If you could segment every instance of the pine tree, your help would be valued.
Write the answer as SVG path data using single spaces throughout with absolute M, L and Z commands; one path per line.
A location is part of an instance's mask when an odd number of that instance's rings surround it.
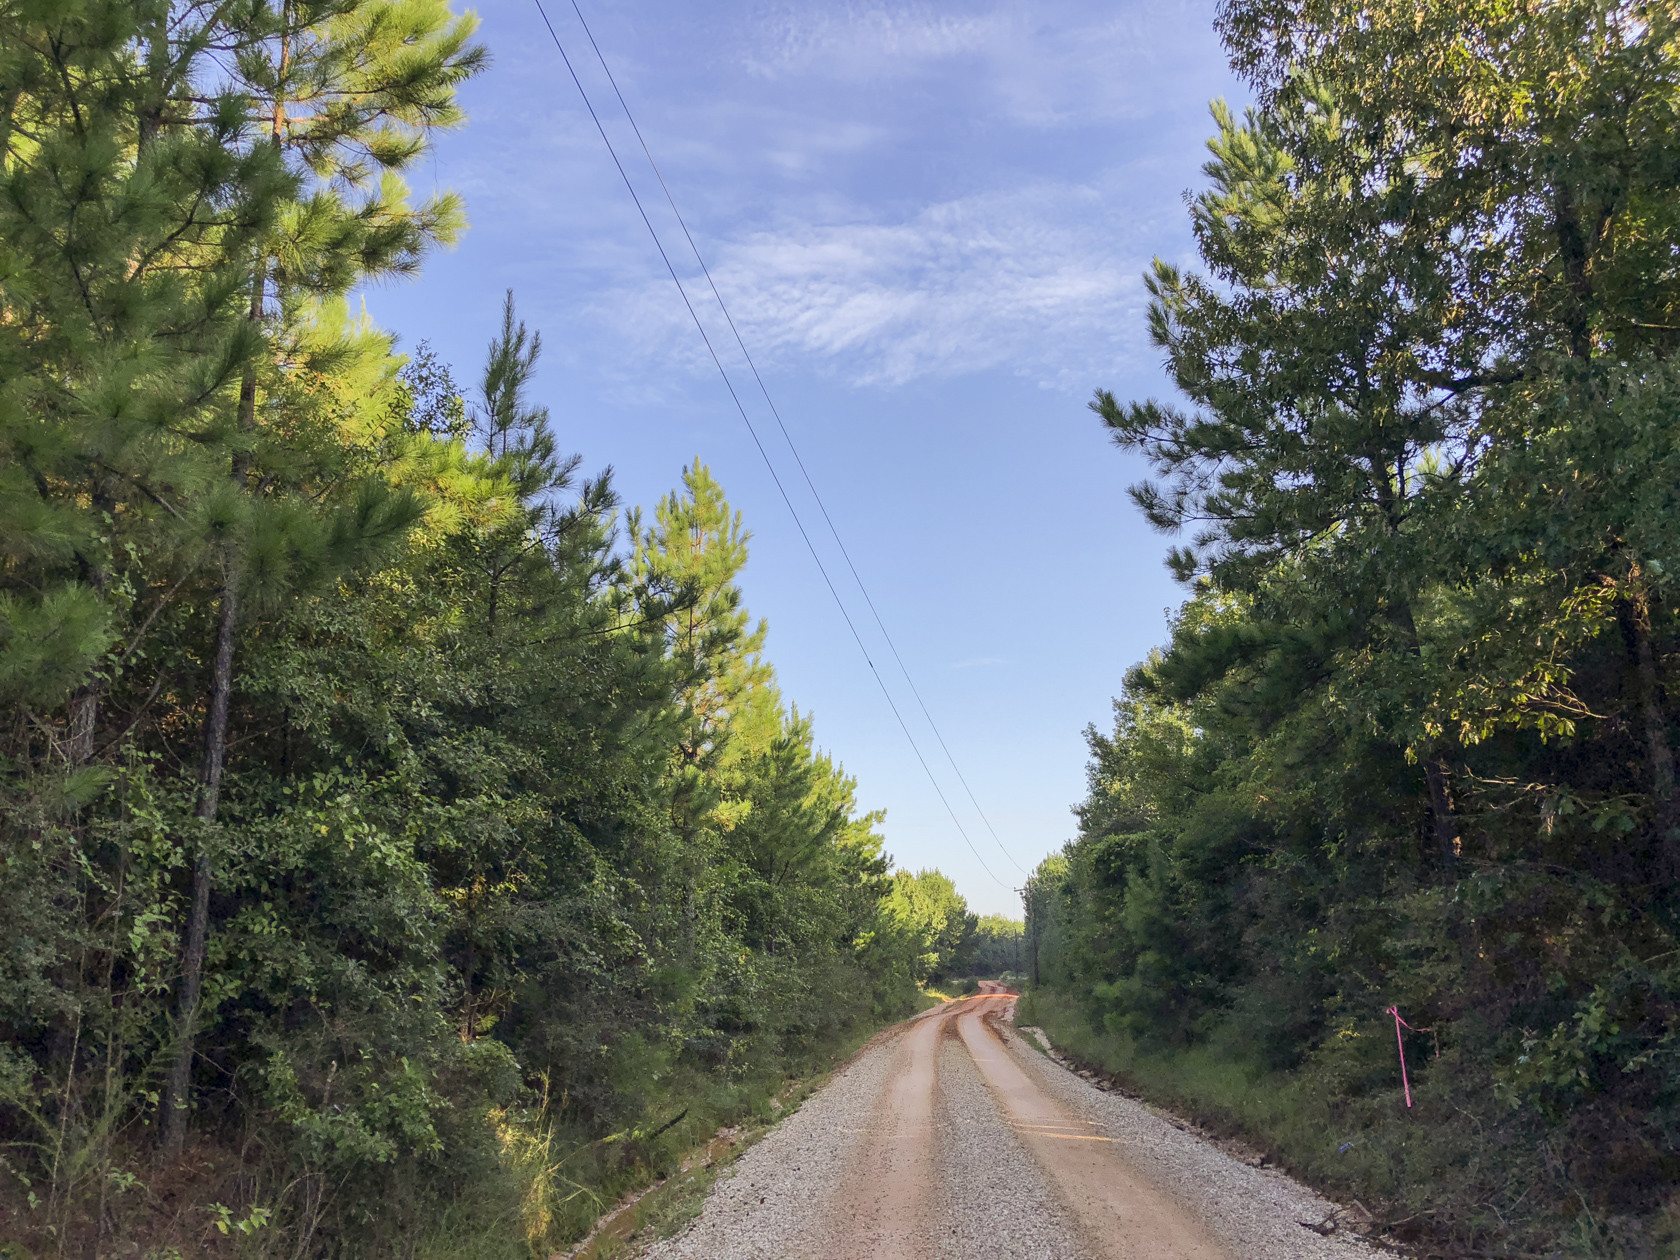
M 784 705 L 737 587 L 747 534 L 701 467 L 671 501 L 670 532 L 621 549 L 609 477 L 583 478 L 534 395 L 539 343 L 508 302 L 478 390 L 469 398 L 432 357 L 408 365 L 346 297 L 362 280 L 408 272 L 457 217 L 449 200 L 411 207 L 399 179 L 432 127 L 454 120 L 453 87 L 479 56 L 441 4 L 353 1 L 219 4 L 77 0 L 0 10 L 0 705 L 0 870 L 0 1111 L 18 1175 L 0 1189 L 9 1235 L 40 1251 L 166 1250 L 209 1218 L 258 1226 L 286 1252 L 425 1250 L 434 1230 L 484 1227 L 487 1246 L 559 1245 L 584 1224 L 590 1198 L 542 1197 L 563 1176 L 620 1177 L 610 1142 L 600 1170 L 538 1173 L 535 1199 L 507 1201 L 531 1124 L 519 1105 L 532 1078 L 556 1082 L 549 1122 L 590 1139 L 668 1119 L 669 1082 L 806 1072 L 850 1030 L 909 1007 L 908 934 L 880 910 L 889 863 L 847 776 L 815 747 L 809 719 Z M 190 1121 L 204 1159 L 241 1165 L 240 1190 L 172 1168 L 172 1209 L 121 1188 L 184 1145 Z
M 213 102 L 205 124 L 156 137 L 144 125 L 156 102 L 151 74 L 135 54 L 153 28 L 146 6 L 85 4 L 43 15 L 27 11 L 0 16 L 0 50 L 7 85 L 0 221 L 5 256 L 0 275 L 8 317 L 0 331 L 5 387 L 0 393 L 0 438 L 6 453 L 0 499 L 13 589 L 44 593 L 55 614 L 14 602 L 12 650 L 53 666 L 30 687 L 38 704 L 70 688 L 69 711 L 45 756 L 79 767 L 93 758 L 101 694 L 121 660 L 106 655 L 114 644 L 125 658 L 139 648 L 144 628 L 180 586 L 172 578 L 145 609 L 147 573 L 194 562 L 193 509 L 224 446 L 216 414 L 258 343 L 236 317 L 237 294 L 250 284 L 250 249 L 273 224 L 292 184 L 270 151 L 242 149 L 243 132 L 229 96 Z M 35 647 L 17 634 L 28 622 Z
M 767 629 L 762 621 L 753 626 L 736 580 L 747 560 L 750 536 L 708 469 L 698 458 L 683 473 L 683 493 L 673 492 L 656 506 L 654 524 L 644 527 L 639 514 L 632 514 L 629 529 L 638 542 L 632 570 L 640 584 L 676 606 L 667 613 L 650 604 L 649 611 L 663 620 L 669 653 L 688 678 L 683 693 L 685 735 L 677 752 L 681 785 L 678 790 L 679 828 L 689 835 L 718 803 L 706 787 L 732 739 L 763 748 L 780 732 L 781 701 L 762 655 Z
M 1478 737 L 1500 723 L 1566 733 L 1589 707 L 1574 697 L 1556 653 L 1533 645 L 1591 640 L 1611 620 L 1625 643 L 1629 680 L 1618 703 L 1642 734 L 1654 824 L 1672 870 L 1680 870 L 1680 815 L 1672 742 L 1660 713 L 1663 650 L 1650 631 L 1669 592 L 1663 562 L 1668 543 L 1637 551 L 1631 540 L 1657 541 L 1626 490 L 1624 449 L 1651 441 L 1649 423 L 1628 426 L 1627 396 L 1651 396 L 1680 340 L 1680 283 L 1672 264 L 1672 243 L 1680 222 L 1680 167 L 1669 139 L 1680 120 L 1680 19 L 1670 6 L 1571 0 L 1537 9 L 1463 0 L 1428 8 L 1381 2 L 1355 11 L 1288 0 L 1239 0 L 1222 11 L 1221 30 L 1269 113 L 1298 113 L 1328 84 L 1355 143 L 1315 153 L 1314 168 L 1345 187 L 1394 189 L 1385 224 L 1388 257 L 1432 257 L 1443 297 L 1437 308 L 1405 311 L 1439 323 L 1435 339 L 1455 353 L 1411 372 L 1419 397 L 1472 420 L 1473 433 L 1452 461 L 1475 503 L 1475 521 L 1463 530 L 1486 582 L 1473 643 L 1479 663 L 1444 685 L 1437 725 L 1457 724 Z
M 275 231 L 257 245 L 247 320 L 269 340 L 275 357 L 252 362 L 243 373 L 233 427 L 237 447 L 227 467 L 234 498 L 219 543 L 218 619 L 208 678 L 197 816 L 208 827 L 217 821 L 227 748 L 235 650 L 252 539 L 297 536 L 305 550 L 321 552 L 328 542 L 347 555 L 404 529 L 415 513 L 402 501 L 380 504 L 377 482 L 365 483 L 356 513 L 366 531 L 359 537 L 344 530 L 354 517 L 321 523 L 317 538 L 289 492 L 307 485 L 314 470 L 299 460 L 286 415 L 279 351 L 302 342 L 317 305 L 370 278 L 412 273 L 430 244 L 451 239 L 460 227 L 459 199 L 445 193 L 412 208 L 400 174 L 423 156 L 432 131 L 461 121 L 454 89 L 484 64 L 483 50 L 469 43 L 474 20 L 454 17 L 440 0 L 264 0 L 230 29 L 248 125 L 262 127 L 270 150 L 296 175 L 303 189 Z M 199 1005 L 214 865 L 203 840 L 195 864 L 179 997 L 178 1048 L 164 1091 L 164 1150 L 178 1153 L 185 1139 L 186 1098 Z M 157 77 L 184 86 L 194 81 L 197 62 L 216 47 L 202 29 L 185 41 L 158 40 L 158 55 L 175 59 Z
M 883 913 L 900 924 L 921 946 L 916 962 L 917 981 L 951 974 L 948 968 L 962 957 L 977 924 L 977 918 L 968 911 L 966 900 L 957 892 L 951 879 L 936 869 L 914 872 L 902 870 L 894 874 L 891 891 L 883 903 Z
M 560 454 L 547 409 L 532 399 L 532 386 L 541 352 L 541 337 L 518 318 L 511 290 L 505 296 L 500 327 L 489 344 L 475 399 L 463 404 L 462 428 L 472 444 L 474 465 L 485 499 L 479 519 L 456 535 L 448 551 L 454 598 L 463 623 L 453 637 L 460 675 L 470 680 L 471 716 L 490 732 L 524 747 L 508 749 L 498 773 L 510 781 L 543 775 L 538 768 L 558 725 L 574 716 L 554 693 L 566 694 L 577 680 L 551 674 L 571 648 L 612 654 L 619 613 L 609 522 L 617 505 L 609 468 L 596 477 L 579 478 L 580 456 Z M 543 876 L 539 840 L 517 828 L 494 826 L 432 849 L 436 875 L 456 912 L 455 943 L 463 993 L 460 1029 L 469 1040 L 478 1034 L 484 1008 L 480 990 L 510 981 L 505 949 L 495 943 L 520 901 L 553 876 Z M 624 682 L 623 661 L 595 662 L 605 681 Z
M 1222 592 L 1265 595 L 1259 616 L 1285 623 L 1328 617 L 1325 650 L 1393 642 L 1416 663 L 1426 655 L 1416 616 L 1421 591 L 1441 578 L 1443 520 L 1456 505 L 1461 471 L 1438 466 L 1475 453 L 1474 416 L 1428 382 L 1461 371 L 1479 350 L 1453 328 L 1451 287 L 1439 261 L 1454 224 L 1434 224 L 1435 233 L 1397 246 L 1389 224 L 1409 203 L 1406 183 L 1349 182 L 1320 164 L 1324 153 L 1358 149 L 1360 141 L 1327 88 L 1239 121 L 1220 105 L 1207 173 L 1214 185 L 1193 204 L 1193 223 L 1209 276 L 1186 275 L 1159 259 L 1149 279 L 1151 332 L 1194 411 L 1151 402 L 1123 405 L 1103 390 L 1092 404 L 1119 445 L 1141 451 L 1167 481 L 1136 487 L 1132 494 L 1153 525 L 1172 533 L 1194 523 L 1192 545 L 1175 549 L 1170 564 L 1183 581 L 1205 574 Z M 1389 715 L 1406 710 L 1404 677 L 1371 679 L 1367 691 L 1381 721 L 1422 760 L 1438 858 L 1451 868 L 1460 844 L 1442 748 L 1424 730 Z M 1277 600 L 1293 588 L 1306 598 Z

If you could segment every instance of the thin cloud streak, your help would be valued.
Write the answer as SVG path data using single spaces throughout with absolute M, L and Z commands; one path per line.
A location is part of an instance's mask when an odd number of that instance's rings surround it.
M 1088 5 L 1052 0 L 1040 11 L 998 4 L 832 6 L 810 3 L 737 13 L 719 29 L 703 28 L 713 62 L 748 67 L 743 95 L 694 95 L 627 55 L 629 93 L 736 320 L 761 367 L 876 389 L 1000 370 L 1050 390 L 1077 393 L 1155 358 L 1143 334 L 1141 275 L 1164 235 L 1182 233 L 1177 197 L 1185 177 L 1160 170 L 1163 149 L 1142 139 L 1160 132 L 1161 85 L 1208 55 L 1206 3 L 1131 4 L 1094 13 Z M 546 281 L 529 309 L 555 332 L 556 352 L 590 368 L 612 395 L 647 400 L 713 369 L 576 101 L 557 91 L 520 125 L 499 118 L 502 145 L 455 155 L 454 180 L 475 207 L 510 223 L 543 223 L 512 282 L 524 295 L 534 274 Z M 720 352 L 737 368 L 730 336 L 603 80 L 597 104 Z M 534 49 L 512 53 L 524 71 L 543 72 Z M 609 332 L 617 353 L 605 362 L 589 350 Z M 607 55 L 636 40 L 604 30 Z M 526 177 L 510 185 L 503 174 L 516 164 Z M 878 196 L 884 179 L 894 180 L 891 201 Z
M 793 77 L 847 83 L 934 77 L 965 69 L 992 116 L 1033 127 L 1077 126 L 1150 116 L 1159 106 L 1158 80 L 1180 71 L 1188 35 L 1200 50 L 1212 7 L 1189 0 L 1124 5 L 1095 14 L 1089 5 L 1062 1 L 1026 7 L 1013 3 L 869 5 L 837 9 L 824 5 L 789 6 L 760 17 L 740 62 L 749 75 L 769 80 Z
M 901 385 L 922 377 L 942 377 L 1003 368 L 1054 389 L 1085 383 L 1094 371 L 1111 370 L 1141 348 L 1136 331 L 1144 294 L 1139 276 L 1148 255 L 1112 223 L 1096 190 L 1073 185 L 1044 185 L 935 204 L 899 223 L 792 224 L 778 231 L 756 231 L 713 248 L 712 273 L 760 364 L 813 362 L 857 385 Z M 688 318 L 668 282 L 644 279 L 597 306 L 599 318 L 619 318 L 626 336 L 638 338 L 646 354 L 689 358 L 679 331 Z

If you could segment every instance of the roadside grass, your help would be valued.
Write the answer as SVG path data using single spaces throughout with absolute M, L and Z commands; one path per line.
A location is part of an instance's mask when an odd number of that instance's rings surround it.
M 640 1253 L 647 1242 L 673 1236 L 701 1213 L 706 1198 L 726 1163 L 678 1174 L 651 1189 L 632 1205 L 613 1218 L 591 1242 L 574 1253 L 577 1260 L 615 1260 Z
M 1039 990 L 1022 997 L 1016 1023 L 1042 1027 L 1057 1049 L 1122 1081 L 1152 1101 L 1206 1123 L 1220 1135 L 1263 1139 L 1261 1154 L 1317 1164 L 1328 1159 L 1347 1140 L 1325 1124 L 1326 1117 L 1309 1081 L 1296 1074 L 1271 1072 L 1226 1056 L 1213 1046 L 1199 1045 L 1151 1055 L 1127 1035 L 1093 1028 L 1069 997 Z
M 1015 1016 L 1016 1023 L 1041 1027 L 1059 1051 L 1106 1072 L 1157 1104 L 1194 1119 L 1222 1136 L 1242 1136 L 1256 1144 L 1268 1158 L 1319 1163 L 1333 1155 L 1344 1140 L 1326 1122 L 1308 1081 L 1288 1074 L 1269 1074 L 1261 1069 L 1220 1055 L 1214 1048 L 1198 1045 L 1167 1053 L 1147 1053 L 1123 1033 L 1096 1030 L 1067 996 L 1041 990 L 1025 993 Z
M 395 1235 L 423 1220 L 411 1242 L 383 1249 L 347 1251 L 317 1234 L 304 1239 L 273 1224 L 298 1183 L 281 1183 L 228 1147 L 202 1142 L 189 1153 L 199 1196 L 272 1205 L 267 1216 L 228 1220 L 223 1230 L 192 1201 L 177 1209 L 172 1237 L 136 1245 L 135 1260 L 180 1260 L 185 1255 L 241 1260 L 292 1260 L 300 1254 L 402 1256 L 410 1260 L 567 1260 L 611 1260 L 632 1254 L 652 1238 L 669 1236 L 698 1214 L 719 1173 L 817 1089 L 868 1040 L 898 1021 L 861 1014 L 824 1036 L 760 1048 L 760 1054 L 707 1072 L 642 1044 L 621 1043 L 611 1049 L 623 1070 L 614 1084 L 619 1097 L 636 1096 L 635 1123 L 606 1135 L 567 1119 L 566 1101 L 538 1088 L 510 1106 L 452 1116 L 453 1122 L 480 1139 L 459 1145 L 447 1171 L 450 1190 L 438 1202 L 399 1182 L 379 1189 Z M 0 1200 L 0 1260 L 33 1260 L 66 1251 L 34 1252 L 6 1235 L 12 1206 Z M 920 991 L 905 995 L 904 1016 L 942 1004 L 943 998 Z M 340 1197 L 364 1193 L 365 1187 L 346 1181 L 326 1188 Z M 160 1178 L 139 1192 L 163 1198 L 172 1184 Z M 607 1217 L 611 1222 L 582 1248 L 577 1247 Z
M 1479 1074 L 1448 1051 L 1411 1080 L 1415 1106 L 1407 1110 L 1397 1080 L 1387 1085 L 1383 1071 L 1392 1071 L 1393 1046 L 1333 1044 L 1293 1071 L 1270 1070 L 1246 1057 L 1238 1029 L 1201 1044 L 1151 1052 L 1126 1033 L 1094 1026 L 1069 995 L 1037 988 L 1022 995 L 1016 1023 L 1043 1028 L 1059 1052 L 1115 1079 L 1129 1091 L 1224 1138 L 1236 1138 L 1333 1200 L 1366 1209 L 1391 1240 L 1413 1246 L 1421 1256 L 1578 1257 L 1600 1260 L 1673 1260 L 1680 1255 L 1680 1188 L 1655 1221 L 1589 1211 L 1568 1169 L 1584 1153 L 1553 1151 L 1533 1115 L 1514 1111 L 1493 1099 Z
M 453 1209 L 414 1254 L 416 1260 L 544 1260 L 554 1257 L 605 1260 L 636 1254 L 647 1242 L 674 1234 L 697 1215 L 718 1175 L 780 1121 L 795 1110 L 870 1039 L 893 1022 L 867 1020 L 802 1055 L 796 1063 L 770 1059 L 751 1069 L 739 1068 L 729 1078 L 682 1070 L 658 1073 L 660 1086 L 644 1102 L 644 1124 L 602 1139 L 550 1122 L 544 1106 L 497 1116 L 503 1156 L 494 1175 L 474 1177 L 473 1199 Z M 917 996 L 917 1010 L 928 1009 L 950 999 L 929 990 Z
M 647 1242 L 672 1235 L 698 1216 L 717 1177 L 828 1081 L 834 1070 L 850 1058 L 879 1028 L 849 1038 L 835 1048 L 828 1069 L 788 1082 L 781 1092 L 764 1100 L 765 1104 L 686 1152 L 673 1171 L 633 1201 L 601 1217 L 599 1233 L 574 1254 L 576 1260 L 606 1260 L 638 1253 Z

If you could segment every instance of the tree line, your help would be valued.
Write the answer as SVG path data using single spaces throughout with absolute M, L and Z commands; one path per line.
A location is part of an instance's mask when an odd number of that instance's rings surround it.
M 1147 325 L 1178 397 L 1133 402 L 1099 390 L 1092 405 L 1116 443 L 1150 469 L 1131 500 L 1174 544 L 1168 565 L 1188 590 L 1164 645 L 1129 672 L 1109 731 L 1090 730 L 1089 786 L 1075 840 L 1037 870 L 1028 897 L 1047 1007 L 1141 1081 L 1172 1079 L 1181 1099 L 1268 1142 L 1297 1168 L 1453 1254 L 1655 1254 L 1680 1232 L 1680 807 L 1674 769 L 1680 561 L 1680 147 L 1680 15 L 1670 3 L 1564 0 L 1535 4 L 1225 0 L 1218 31 L 1256 103 L 1242 113 L 1216 103 L 1205 185 L 1189 203 L 1198 263 L 1154 263 Z
M 464 225 L 454 194 L 415 199 L 405 182 L 438 131 L 462 122 L 457 89 L 487 64 L 472 22 L 439 0 L 23 0 L 0 5 L 0 964 L 0 1241 L 61 1255 L 544 1256 L 718 1125 L 773 1112 L 784 1085 L 918 1004 L 918 984 L 950 972 L 975 924 L 948 878 L 890 869 L 879 823 L 777 682 L 738 584 L 750 535 L 701 461 L 647 514 L 621 506 L 609 470 L 588 474 L 534 394 L 541 342 L 507 298 L 481 370 L 468 382 L 423 346 L 408 356 L 350 305 L 358 285 L 411 275 Z

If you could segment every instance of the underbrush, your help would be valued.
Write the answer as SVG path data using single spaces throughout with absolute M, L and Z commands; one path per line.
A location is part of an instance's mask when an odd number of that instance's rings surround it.
M 575 1128 L 543 1129 L 538 1116 L 513 1129 L 508 1173 L 521 1192 L 522 1211 L 505 1244 L 508 1256 L 547 1255 L 546 1248 L 571 1244 L 584 1237 L 601 1217 L 629 1196 L 679 1172 L 712 1142 L 721 1129 L 738 1129 L 750 1136 L 781 1118 L 883 1026 L 872 1021 L 856 1024 L 830 1040 L 789 1059 L 770 1059 L 729 1077 L 679 1069 L 650 1092 L 643 1121 L 633 1128 L 593 1139 Z M 480 1234 L 444 1231 L 417 1254 L 417 1260 L 473 1260 L 486 1254 Z M 670 1226 L 680 1223 L 691 1194 L 648 1204 L 634 1225 Z M 703 1194 L 706 1181 L 698 1179 L 687 1187 Z M 610 1255 L 611 1245 L 593 1250 L 591 1255 Z
M 343 1177 L 266 1148 L 260 1135 L 200 1139 L 177 1161 L 159 1166 L 143 1130 L 136 1145 L 109 1149 L 99 1174 L 51 1191 L 14 1175 L 0 1179 L 0 1260 L 74 1256 L 100 1260 L 181 1260 L 185 1255 L 260 1260 L 303 1257 L 402 1257 L 407 1260 L 545 1260 L 582 1240 L 600 1218 L 629 1197 L 690 1165 L 696 1173 L 639 1205 L 632 1226 L 669 1230 L 696 1209 L 710 1178 L 703 1165 L 733 1156 L 740 1144 L 780 1118 L 889 1020 L 861 1016 L 825 1035 L 709 1071 L 624 1044 L 611 1051 L 628 1072 L 636 1072 L 637 1117 L 604 1134 L 568 1117 L 565 1097 L 537 1082 L 507 1104 L 458 1115 L 444 1151 Z M 590 1249 L 591 1260 L 614 1253 L 614 1237 Z M 714 1143 L 719 1130 L 734 1130 L 734 1142 Z
M 1239 1026 L 1223 1026 L 1197 1045 L 1149 1050 L 1128 1033 L 1093 1024 L 1069 995 L 1039 988 L 1023 996 L 1016 1022 L 1042 1027 L 1061 1052 L 1114 1078 L 1122 1087 L 1195 1122 L 1219 1136 L 1239 1138 L 1310 1185 L 1345 1205 L 1359 1204 L 1383 1232 L 1421 1256 L 1592 1257 L 1596 1260 L 1671 1260 L 1680 1255 L 1680 1191 L 1671 1188 L 1665 1209 L 1641 1217 L 1592 1200 L 1575 1174 L 1581 1161 L 1615 1158 L 1611 1150 L 1573 1149 L 1565 1136 L 1532 1111 L 1518 1111 L 1494 1099 L 1488 1075 L 1447 1048 L 1411 1081 L 1414 1107 L 1406 1108 L 1392 1042 L 1386 1047 L 1393 1088 L 1372 1084 L 1371 1065 L 1381 1061 L 1383 1046 L 1329 1043 L 1292 1071 L 1269 1070 L 1251 1059 Z

